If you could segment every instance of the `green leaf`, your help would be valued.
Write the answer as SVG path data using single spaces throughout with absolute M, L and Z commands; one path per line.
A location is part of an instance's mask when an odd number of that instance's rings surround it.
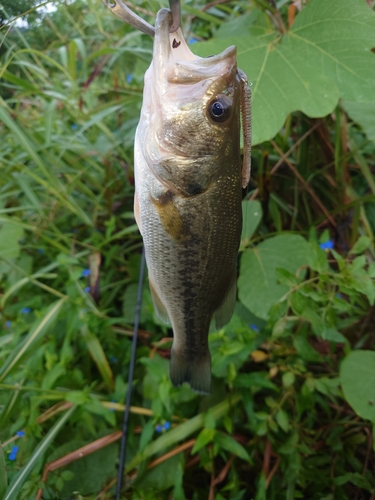
M 275 324 L 272 330 L 271 338 L 274 340 L 278 338 L 283 335 L 284 332 L 287 324 L 287 318 L 288 317 L 284 316 L 278 320 Z
M 98 338 L 92 333 L 88 331 L 87 325 L 86 324 L 82 330 L 82 335 L 87 345 L 89 352 L 105 382 L 108 387 L 113 390 L 114 386 L 114 379 L 112 371 L 109 364 L 102 346 Z
M 266 372 L 255 372 L 253 373 L 242 373 L 238 375 L 235 381 L 235 386 L 239 387 L 250 388 L 250 389 L 255 388 L 264 388 L 272 390 L 278 392 L 278 388 L 273 382 L 269 380 L 269 374 Z
M 7 488 L 8 483 L 6 469 L 4 455 L 3 448 L 4 447 L 0 446 L 0 496 L 1 500 L 4 496 Z
M 370 141 L 375 141 L 375 102 L 360 102 L 346 101 L 346 99 L 343 103 L 344 108 L 348 113 L 351 118 L 361 126 L 364 132 L 367 136 Z
M 82 405 L 87 403 L 91 400 L 90 399 L 86 392 L 76 390 L 74 391 L 70 391 L 65 394 L 65 399 L 75 405 Z
M 327 328 L 323 329 L 321 335 L 324 340 L 326 340 L 338 343 L 344 343 L 346 342 L 346 338 L 339 332 L 334 328 L 330 327 L 332 328 Z
M 176 471 L 175 474 L 174 482 L 173 497 L 174 500 L 185 500 L 185 495 L 183 487 L 183 471 L 184 473 L 183 467 L 181 463 L 179 463 Z
M 138 485 L 144 490 L 158 491 L 163 491 L 175 485 L 176 477 L 180 467 L 183 467 L 184 463 L 184 453 L 180 453 L 165 461 L 156 467 L 153 468 L 144 475 L 142 475 L 139 479 Z M 135 484 L 137 484 L 136 480 Z
M 253 144 L 257 144 L 273 137 L 281 127 L 288 114 L 298 109 L 311 117 L 320 117 L 332 112 L 340 98 L 352 102 L 367 102 L 375 104 L 375 96 L 372 83 L 375 79 L 375 70 L 374 57 L 371 50 L 375 43 L 375 14 L 362 0 L 311 0 L 297 16 L 291 29 L 283 36 L 265 27 L 257 33 L 242 30 L 243 19 L 238 20 L 237 32 L 245 35 L 226 38 L 216 38 L 198 46 L 199 54 L 205 56 L 219 52 L 230 45 L 236 45 L 238 50 L 238 65 L 248 75 L 249 81 L 253 83 Z M 230 33 L 236 33 L 234 21 Z M 223 31 L 223 36 L 227 37 L 229 32 Z
M 9 222 L 1 221 L 0 224 L 0 257 L 9 258 L 15 258 L 19 256 L 20 250 L 19 240 L 23 235 L 23 228 L 19 226 L 14 224 L 10 220 Z
M 369 237 L 365 236 L 361 236 L 356 242 L 353 247 L 350 251 L 351 254 L 360 254 L 364 252 L 370 245 L 372 240 Z
M 310 344 L 307 339 L 303 334 L 298 334 L 293 340 L 293 345 L 297 351 L 300 356 L 306 361 L 311 362 L 322 362 L 323 358 Z
M 154 433 L 154 424 L 152 420 L 150 420 L 143 426 L 142 433 L 140 439 L 139 448 L 141 452 L 145 449 L 146 445 L 151 441 Z
M 263 319 L 267 319 L 270 308 L 289 290 L 288 286 L 277 283 L 275 272 L 277 268 L 285 269 L 291 273 L 295 274 L 300 267 L 307 264 L 309 249 L 307 242 L 300 235 L 283 234 L 268 239 L 260 244 L 256 247 L 246 251 L 242 254 L 240 270 L 240 277 L 238 281 L 239 298 L 246 307 L 257 316 Z
M 287 388 L 293 385 L 295 380 L 295 375 L 291 372 L 285 372 L 282 376 L 282 380 L 283 386 Z
M 197 438 L 193 448 L 190 454 L 194 454 L 206 446 L 213 441 L 214 438 L 217 431 L 215 429 L 211 428 L 204 428 L 200 433 Z
M 373 487 L 369 481 L 361 474 L 357 472 L 350 472 L 343 475 L 335 477 L 334 479 L 334 483 L 338 485 L 342 485 L 348 483 L 346 482 L 350 482 L 352 483 L 356 486 L 360 488 L 365 489 L 370 492 L 372 493 L 373 491 Z
M 361 350 L 352 352 L 342 361 L 340 369 L 340 381 L 344 395 L 347 401 L 357 414 L 362 418 L 370 420 L 375 423 L 375 351 L 370 351 Z
M 254 200 L 248 201 L 242 201 L 243 225 L 242 230 L 241 241 L 242 245 L 246 245 L 250 240 L 258 226 L 262 218 L 262 209 L 261 205 L 258 201 Z
M 309 258 L 309 267 L 314 270 L 321 274 L 328 272 L 329 267 L 327 259 L 327 253 L 322 249 L 320 247 L 316 242 L 309 242 L 310 249 Z
M 218 431 L 215 436 L 214 441 L 220 447 L 246 461 L 249 462 L 251 461 L 250 457 L 248 453 L 243 446 L 230 436 Z
M 276 414 L 276 420 L 281 429 L 285 432 L 288 432 L 290 428 L 290 426 L 288 416 L 286 412 L 284 410 L 280 409 L 279 409 Z
M 32 455 L 25 466 L 21 468 L 19 472 L 14 477 L 5 494 L 3 500 L 15 500 L 19 498 L 18 494 L 22 486 L 32 471 L 38 461 L 42 459 L 45 452 L 52 442 L 58 433 L 63 427 L 76 408 L 73 406 L 59 419 L 49 431 L 36 448 Z

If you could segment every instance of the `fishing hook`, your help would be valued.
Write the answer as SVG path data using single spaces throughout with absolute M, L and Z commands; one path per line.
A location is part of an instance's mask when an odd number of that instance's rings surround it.
M 145 21 L 128 7 L 125 4 L 122 0 L 113 0 L 113 3 L 109 0 L 103 0 L 103 2 L 117 17 L 126 22 L 140 31 L 153 37 L 155 34 L 155 28 L 147 22 Z M 170 33 L 175 32 L 180 27 L 181 21 L 181 13 L 180 0 L 169 0 L 169 5 L 172 16 L 172 23 L 169 29 Z

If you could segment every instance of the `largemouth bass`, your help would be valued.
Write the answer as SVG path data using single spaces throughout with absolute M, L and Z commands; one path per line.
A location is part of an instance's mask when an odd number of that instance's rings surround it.
M 236 299 L 237 257 L 242 225 L 241 199 L 243 186 L 247 185 L 249 174 L 249 158 L 241 168 L 240 141 L 240 111 L 241 89 L 246 88 L 245 76 L 236 67 L 236 47 L 229 47 L 220 54 L 206 58 L 197 57 L 189 50 L 180 28 L 174 33 L 169 34 L 170 12 L 166 8 L 157 13 L 152 63 L 145 75 L 142 112 L 135 139 L 135 217 L 144 241 L 151 293 L 157 314 L 172 326 L 174 337 L 171 353 L 170 372 L 171 381 L 176 387 L 186 382 L 196 391 L 209 394 L 211 382 L 211 363 L 208 341 L 209 324 L 214 316 L 217 329 L 230 321 Z M 250 137 L 245 137 L 245 146 L 249 145 Z

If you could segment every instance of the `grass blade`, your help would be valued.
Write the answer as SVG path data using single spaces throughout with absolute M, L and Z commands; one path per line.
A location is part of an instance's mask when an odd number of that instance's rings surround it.
M 3 449 L 0 445 L 0 498 L 3 498 L 6 491 L 7 485 L 7 476 L 5 466 L 5 462 Z
M 112 371 L 109 364 L 102 346 L 99 340 L 93 333 L 89 332 L 86 324 L 82 331 L 83 338 L 86 342 L 88 350 L 105 382 L 107 386 L 113 390 L 114 386 L 114 379 Z

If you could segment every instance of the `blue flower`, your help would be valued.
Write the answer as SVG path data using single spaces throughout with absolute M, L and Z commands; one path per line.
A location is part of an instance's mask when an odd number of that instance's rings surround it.
M 86 277 L 90 275 L 90 269 L 84 269 L 82 272 L 81 276 L 84 277 Z
M 115 363 L 119 360 L 115 357 L 113 355 L 110 359 L 111 364 L 112 363 Z
M 253 331 L 258 332 L 260 331 L 259 327 L 255 324 L 249 324 L 249 326 Z
M 21 309 L 21 313 L 24 314 L 29 314 L 31 312 L 31 308 L 27 307 L 25 307 Z
M 9 460 L 15 461 L 16 459 L 17 454 L 19 450 L 19 447 L 17 446 L 13 446 L 10 453 L 8 459 L 9 457 Z
M 126 76 L 126 81 L 129 85 L 131 83 L 133 79 L 133 75 L 131 74 L 130 74 Z
M 9 320 L 7 320 L 5 324 L 5 325 L 8 330 L 11 326 L 12 322 Z
M 92 287 L 88 286 L 84 288 L 84 292 L 85 292 L 89 293 L 91 289 L 91 288 Z
M 195 43 L 199 41 L 197 38 L 193 37 L 191 37 L 190 39 L 189 37 L 188 44 L 190 45 Z
M 21 430 L 22 431 L 17 431 L 16 434 L 18 437 L 22 437 L 25 436 L 25 431 Z
M 37 250 L 39 254 L 43 254 L 44 253 L 44 249 L 42 248 L 40 248 Z
M 77 130 L 78 126 L 77 124 L 72 124 L 71 127 L 72 130 Z
M 170 422 L 166 422 L 162 425 L 158 425 L 155 427 L 155 431 L 159 433 L 161 433 L 170 429 L 171 427 L 171 426 Z
M 324 250 L 329 249 L 327 250 L 332 249 L 334 248 L 334 244 L 332 240 L 329 240 L 323 243 L 320 243 L 320 248 Z

